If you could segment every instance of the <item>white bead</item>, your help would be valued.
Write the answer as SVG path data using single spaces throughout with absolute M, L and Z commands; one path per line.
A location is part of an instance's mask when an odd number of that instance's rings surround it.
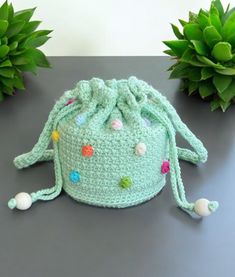
M 32 204 L 32 199 L 30 195 L 31 194 L 29 194 L 25 192 L 21 192 L 19 193 L 15 196 L 16 204 L 16 208 L 20 210 L 26 210 L 30 208 Z
M 211 212 L 209 209 L 209 202 L 210 204 L 209 200 L 202 198 L 200 199 L 199 199 L 195 202 L 194 207 L 194 211 L 200 216 L 208 216 L 212 213 Z
M 138 143 L 136 146 L 135 151 L 136 155 L 140 155 L 141 156 L 145 154 L 146 150 L 146 145 L 143 143 Z

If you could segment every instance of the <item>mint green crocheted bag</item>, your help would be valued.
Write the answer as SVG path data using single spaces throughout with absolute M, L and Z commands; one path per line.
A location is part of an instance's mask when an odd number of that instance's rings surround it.
M 15 158 L 14 163 L 17 168 L 21 169 L 41 161 L 54 161 L 55 175 L 55 186 L 29 194 L 23 192 L 18 194 L 8 202 L 9 208 L 28 209 L 32 203 L 38 200 L 52 200 L 60 194 L 62 188 L 74 199 L 88 204 L 105 207 L 122 208 L 139 204 L 152 198 L 160 192 L 165 184 L 166 173 L 170 172 L 172 191 L 177 204 L 184 210 L 190 213 L 195 212 L 201 216 L 206 216 L 217 209 L 218 204 L 215 200 L 211 202 L 205 199 L 200 199 L 193 203 L 189 203 L 186 199 L 180 171 L 179 158 L 194 163 L 207 161 L 207 152 L 203 145 L 180 119 L 175 110 L 161 94 L 145 82 L 131 76 L 128 80 L 112 80 L 104 81 L 95 77 L 89 81 L 80 81 L 73 90 L 68 91 L 58 100 L 50 114 L 38 141 L 31 151 Z M 194 151 L 177 147 L 175 137 L 177 131 L 191 144 Z M 47 149 L 52 138 L 54 149 Z

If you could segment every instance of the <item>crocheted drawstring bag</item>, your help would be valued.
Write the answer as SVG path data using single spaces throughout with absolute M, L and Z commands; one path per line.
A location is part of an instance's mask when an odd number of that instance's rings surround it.
M 174 197 L 179 207 L 191 214 L 195 213 L 201 216 L 206 216 L 217 209 L 219 203 L 202 198 L 193 203 L 187 201 L 180 171 L 179 158 L 194 163 L 207 161 L 207 152 L 203 145 L 181 120 L 175 110 L 165 97 L 145 82 L 133 77 L 126 80 L 110 80 L 104 81 L 95 77 L 89 81 L 80 81 L 73 90 L 68 91 L 57 101 L 52 110 L 38 141 L 31 151 L 15 158 L 14 163 L 17 168 L 21 169 L 41 161 L 54 161 L 55 179 L 55 186 L 29 194 L 24 192 L 19 193 L 7 203 L 10 209 L 17 208 L 21 210 L 25 210 L 38 200 L 52 200 L 60 194 L 62 189 L 75 200 L 92 205 L 105 207 L 122 208 L 136 205 L 151 199 L 161 191 L 165 184 L 166 173 L 170 173 L 171 185 Z M 176 146 L 176 131 L 188 141 L 194 151 Z M 53 149 L 47 149 L 52 138 L 53 144 Z

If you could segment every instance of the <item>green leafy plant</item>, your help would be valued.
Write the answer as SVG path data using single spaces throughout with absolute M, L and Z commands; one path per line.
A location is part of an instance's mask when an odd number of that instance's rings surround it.
M 170 78 L 181 78 L 183 81 L 183 90 L 190 94 L 199 94 L 202 99 L 211 101 L 211 109 L 214 110 L 220 107 L 224 112 L 235 100 L 235 8 L 229 10 L 229 4 L 225 11 L 220 0 L 216 0 L 211 2 L 209 11 L 201 9 L 198 14 L 190 12 L 188 21 L 178 19 L 183 29 L 182 33 L 178 27 L 172 24 L 172 28 L 177 40 L 163 41 L 169 48 L 165 53 L 173 57 L 177 62 L 168 69 L 171 71 Z
M 28 71 L 36 74 L 37 67 L 51 67 L 45 55 L 37 47 L 41 46 L 49 39 L 48 35 L 52 30 L 36 30 L 41 22 L 39 21 L 30 21 L 30 20 L 36 8 L 14 12 L 13 6 L 6 1 L 0 8 L 0 101 L 2 101 L 6 95 L 13 95 L 15 89 L 25 89 L 24 85 L 22 73 Z

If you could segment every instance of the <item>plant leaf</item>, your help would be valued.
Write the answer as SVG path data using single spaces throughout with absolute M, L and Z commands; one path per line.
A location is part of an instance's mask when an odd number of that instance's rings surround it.
M 192 23 L 196 23 L 197 19 L 197 14 L 193 13 L 194 12 L 189 11 L 189 22 Z
M 213 2 L 212 1 L 209 13 L 209 20 L 210 24 L 214 26 L 217 30 L 220 34 L 221 32 L 221 30 L 222 26 L 220 18 L 219 13 Z
M 29 55 L 20 54 L 22 55 L 13 56 L 11 59 L 12 64 L 17 65 L 23 65 L 27 64 L 31 62 L 31 59 Z
M 201 74 L 202 78 L 200 79 L 205 80 L 213 76 L 214 76 L 215 73 L 214 72 L 213 68 L 207 67 L 205 67 L 201 69 Z
M 225 41 L 232 35 L 234 34 L 235 24 L 235 9 L 226 20 L 224 23 L 223 27 L 222 28 L 222 34 Z
M 178 20 L 183 28 L 186 24 L 187 24 L 189 23 L 181 19 L 178 19 Z
M 203 99 L 213 94 L 214 92 L 214 88 L 210 81 L 203 81 L 199 83 L 199 93 L 200 95 Z
M 19 33 L 22 29 L 25 23 L 24 21 L 18 21 L 10 25 L 6 33 L 6 34 L 8 37 L 9 38 L 10 38 L 15 35 Z
M 9 45 L 10 52 L 11 51 L 12 51 L 16 49 L 18 45 L 18 43 L 19 42 L 15 41 L 13 42 Z
M 6 94 L 12 96 L 13 94 L 13 88 L 10 88 L 6 86 L 3 84 L 2 83 L 2 87 L 1 90 Z
M 201 67 L 207 66 L 206 65 L 198 61 L 196 57 L 195 56 L 195 51 L 189 48 L 188 49 L 187 48 L 180 59 L 180 62 L 188 63 L 194 66 Z
M 188 73 L 187 74 L 188 78 L 192 81 L 200 81 L 201 79 L 201 69 L 199 68 L 195 68 L 197 67 L 188 69 Z
M 39 25 L 40 25 L 41 21 L 32 21 L 27 23 L 26 23 L 22 30 L 22 32 L 26 33 L 24 34 L 29 34 L 33 32 L 35 30 L 36 30 Z
M 2 37 L 5 33 L 8 27 L 8 21 L 4 20 L 0 20 L 0 37 Z
M 187 77 L 189 65 L 185 63 L 179 63 L 175 65 L 171 73 L 169 78 L 172 79 L 182 78 Z
M 232 59 L 232 49 L 231 45 L 227 42 L 219 42 L 213 47 L 212 54 L 216 60 L 224 62 L 228 61 Z
M 203 38 L 203 34 L 200 28 L 199 24 L 186 24 L 184 27 L 184 36 L 189 40 L 202 40 Z
M 220 93 L 219 91 L 219 94 L 220 98 L 225 102 L 229 102 L 235 95 L 235 80 L 233 80 L 229 86 L 224 90 Z
M 219 69 L 226 69 L 224 66 L 218 63 L 216 64 L 209 59 L 204 56 L 202 56 L 196 55 L 198 60 L 206 65 Z
M 208 26 L 204 29 L 203 33 L 204 39 L 208 45 L 212 48 L 216 43 L 222 40 L 222 38 L 220 34 L 218 32 L 214 26 Z
M 27 55 L 30 55 L 35 64 L 40 67 L 46 67 L 46 68 L 50 67 L 50 65 L 46 57 L 43 52 L 38 49 L 28 49 L 27 51 Z
M 168 55 L 173 56 L 175 56 L 175 54 L 172 50 L 168 49 L 166 50 L 163 51 L 163 52 Z
M 7 60 L 6 60 L 0 64 L 0 67 L 11 67 L 12 65 L 11 61 L 9 59 Z
M 18 65 L 17 68 L 19 70 L 22 72 L 31 72 L 36 75 L 37 71 L 37 67 L 35 63 L 32 62 L 24 65 Z
M 32 16 L 36 8 L 31 8 L 33 9 L 29 9 L 21 10 L 19 11 L 14 14 L 14 21 L 19 21 L 23 20 L 24 22 L 28 22 Z
M 213 111 L 219 108 L 220 106 L 220 100 L 221 99 L 217 98 L 213 100 L 212 100 L 210 104 L 211 108 L 211 111 Z
M 4 45 L 0 46 L 0 59 L 4 57 L 8 54 L 9 50 L 9 47 L 7 45 Z
M 181 57 L 184 52 L 188 47 L 189 43 L 187 40 L 172 40 L 170 41 L 163 41 L 163 43 L 169 47 L 175 54 L 176 56 Z
M 224 75 L 232 75 L 230 76 L 235 75 L 235 68 L 225 68 L 223 69 L 215 69 L 217 73 Z
M 208 16 L 205 14 L 205 13 L 202 9 L 199 11 L 198 18 L 198 23 L 201 29 L 204 30 L 206 27 L 210 25 Z
M 207 55 L 208 51 L 208 47 L 207 46 L 204 42 L 197 40 L 191 40 L 192 44 L 193 44 L 194 48 L 199 55 Z
M 172 24 L 171 24 L 173 31 L 175 35 L 178 39 L 183 39 L 184 37 L 179 30 L 179 29 L 176 25 Z
M 8 4 L 6 0 L 4 3 L 0 8 L 0 19 L 3 20 L 7 20 L 8 18 Z
M 230 100 L 229 102 L 225 102 L 221 100 L 220 101 L 220 106 L 223 112 L 225 112 L 227 109 L 231 104 Z
M 13 68 L 0 68 L 0 75 L 8 78 L 13 78 L 14 76 L 14 72 L 15 72 Z
M 214 5 L 217 9 L 219 13 L 219 14 L 220 17 L 221 19 L 224 14 L 224 10 L 220 0 L 214 0 L 213 3 Z
M 8 21 L 9 23 L 12 19 L 14 14 L 14 9 L 12 4 L 11 2 L 8 6 Z
M 1 82 L 6 86 L 9 88 L 11 88 L 11 90 L 13 90 L 13 86 L 14 80 L 12 79 L 1 77 Z
M 27 41 L 24 45 L 26 48 L 36 48 L 42 45 L 47 42 L 49 38 L 50 40 L 50 37 L 46 36 L 39 36 L 41 37 L 32 38 L 28 40 Z
M 199 82 L 190 81 L 188 85 L 188 92 L 190 96 L 194 91 L 196 91 L 197 90 L 199 86 Z
M 20 89 L 24 90 L 25 88 L 23 80 L 23 77 L 21 76 L 15 76 L 13 80 L 14 80 L 14 87 L 18 88 L 16 89 Z
M 231 83 L 233 79 L 231 76 L 222 75 L 218 74 L 216 74 L 213 78 L 213 83 L 219 93 L 222 93 Z

